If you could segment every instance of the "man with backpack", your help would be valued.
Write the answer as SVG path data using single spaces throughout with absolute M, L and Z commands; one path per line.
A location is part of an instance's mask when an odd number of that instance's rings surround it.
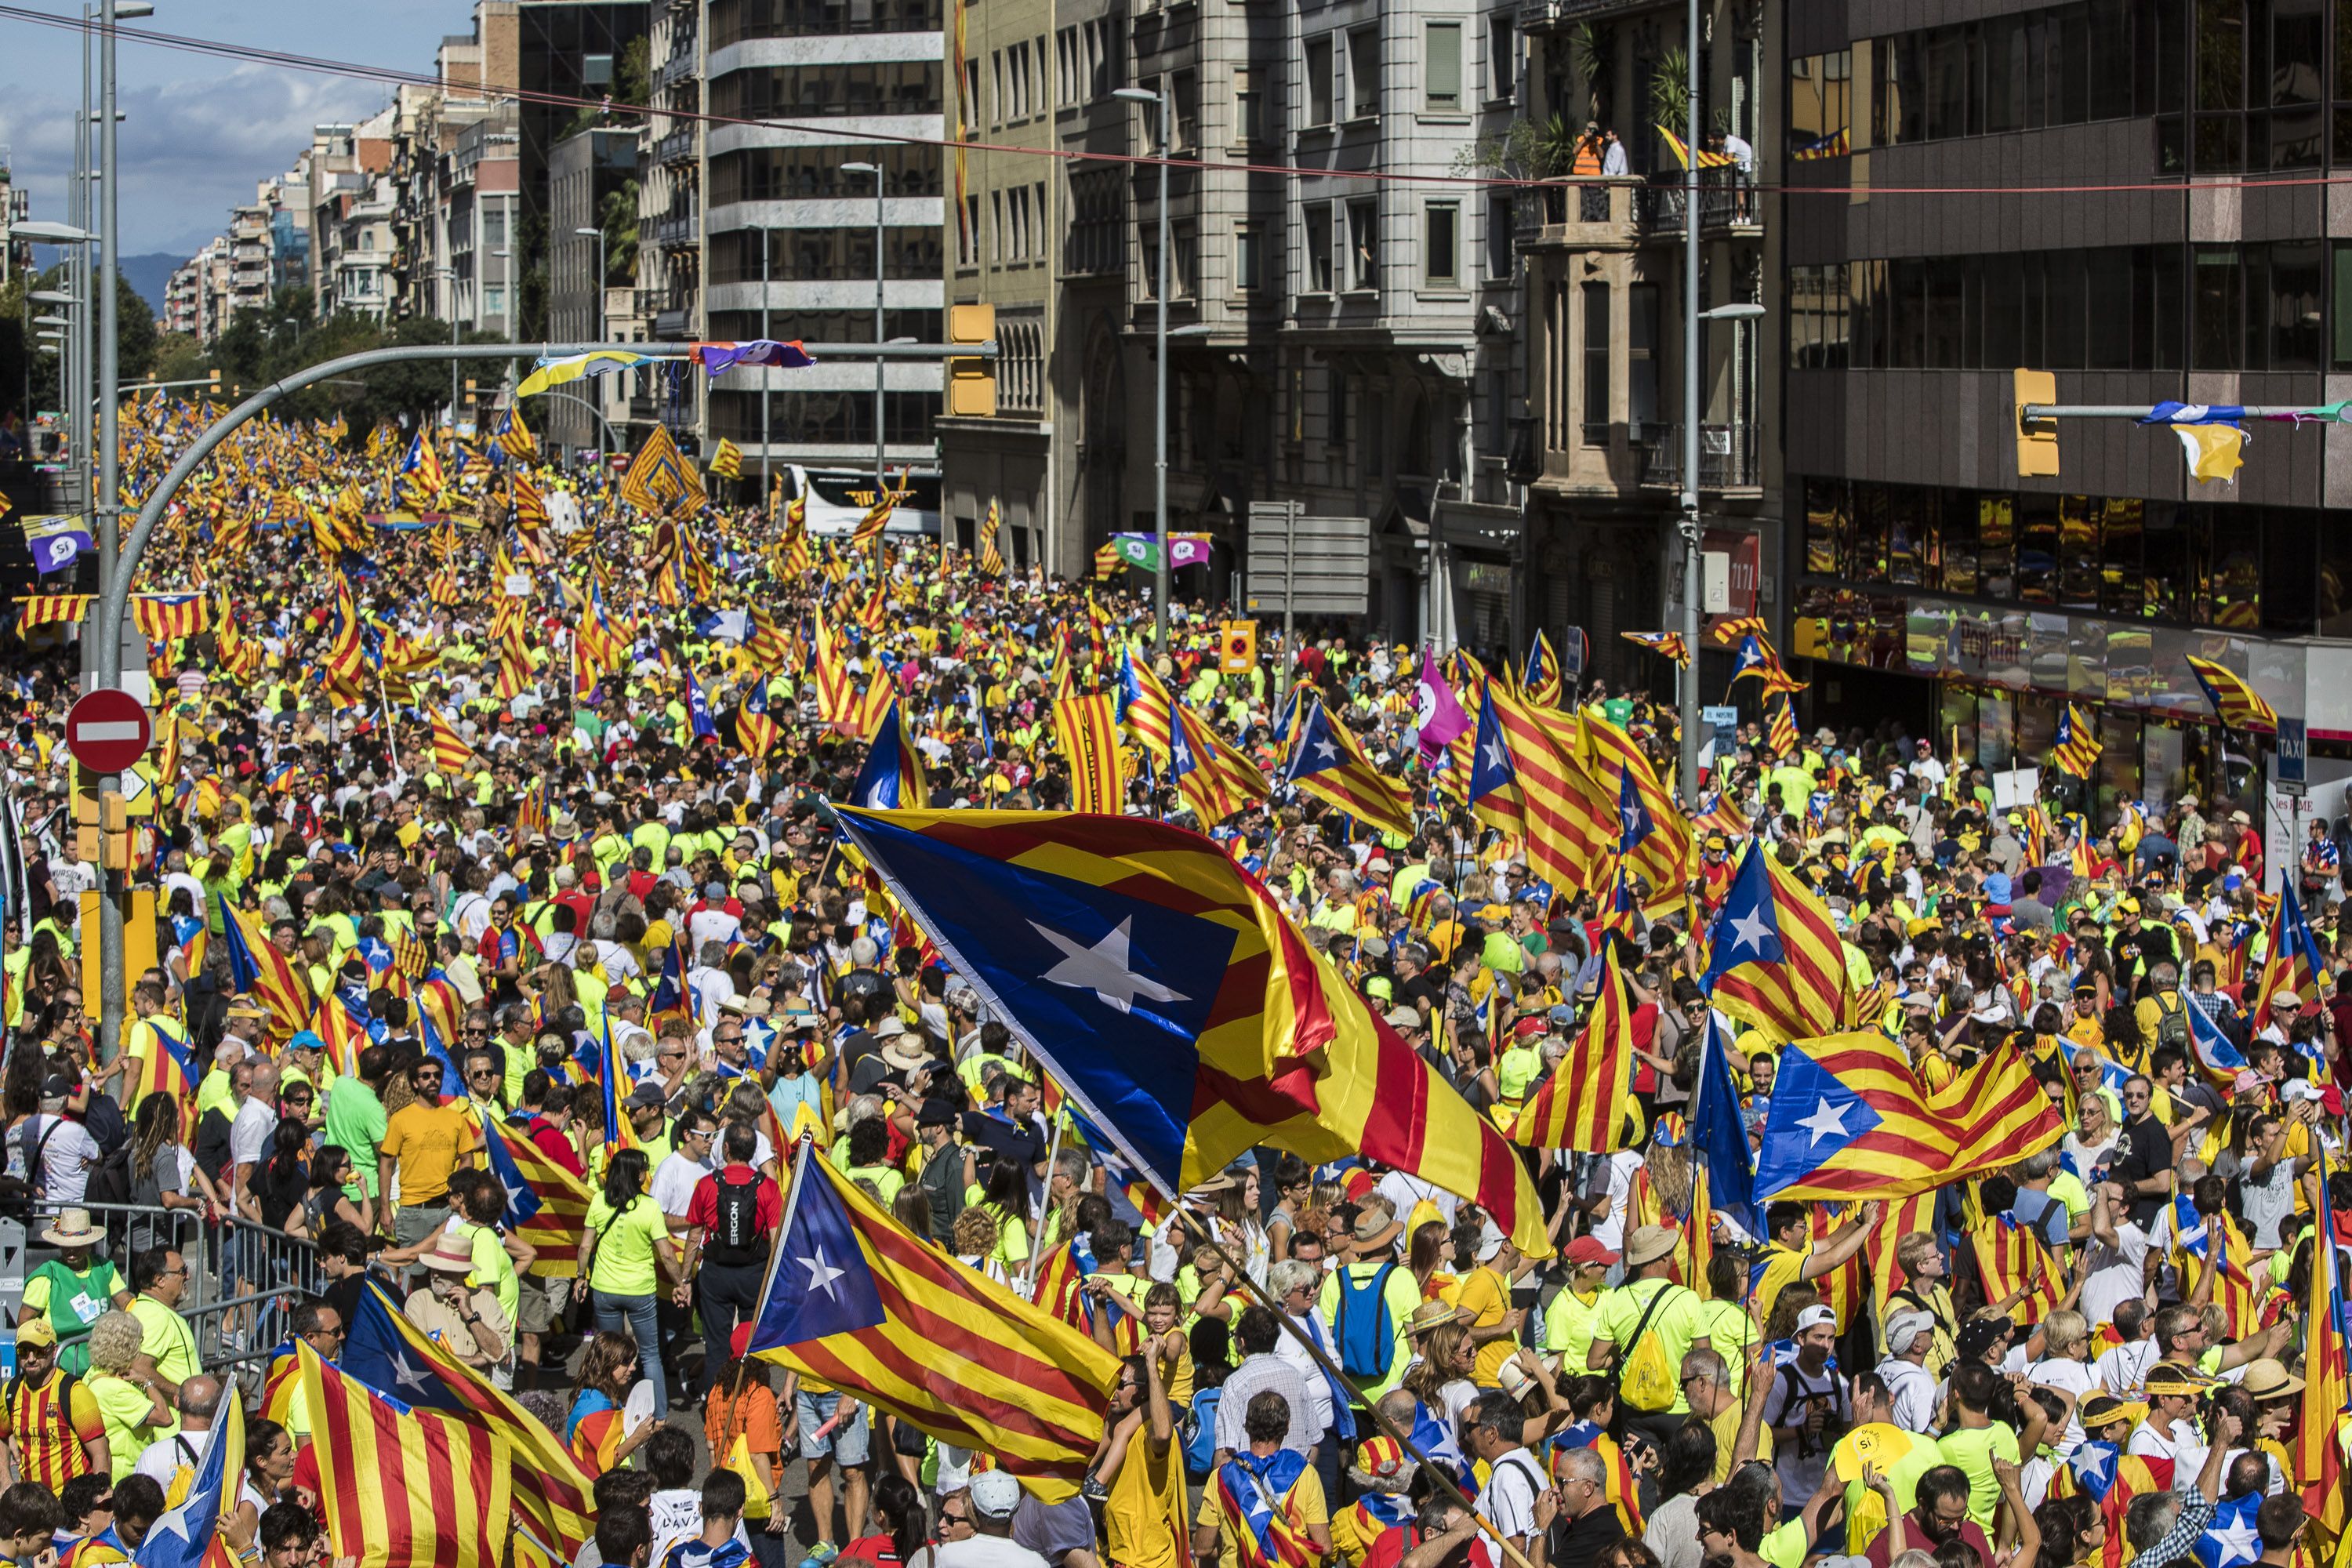
M 1711 1348 L 1698 1296 L 1674 1279 L 1675 1232 L 1664 1226 L 1644 1225 L 1633 1230 L 1622 1249 L 1627 1280 L 1603 1296 L 1595 1315 L 1587 1368 L 1614 1375 L 1619 1410 L 1629 1423 L 1643 1429 L 1662 1449 L 1690 1409 L 1679 1374 L 1685 1356 L 1694 1348 Z
M 1396 1260 L 1392 1246 L 1377 1255 L 1358 1259 L 1325 1275 L 1317 1303 L 1337 1342 L 1341 1370 L 1373 1401 L 1400 1384 L 1411 1358 L 1404 1341 L 1406 1321 L 1422 1302 L 1421 1289 L 1412 1272 Z M 1367 1198 L 1353 1225 L 1353 1234 L 1359 1241 L 1370 1241 L 1391 1226 L 1393 1217 L 1385 1197 L 1374 1194 Z M 1359 1411 L 1360 1429 L 1369 1429 L 1369 1416 Z
M 738 1321 L 749 1321 L 757 1312 L 769 1242 L 782 1224 L 782 1202 L 777 1183 L 753 1167 L 759 1132 L 749 1121 L 730 1121 L 722 1141 L 723 1164 L 696 1184 L 686 1214 L 688 1235 L 684 1271 L 695 1283 L 705 1342 L 705 1391 L 730 1360 L 730 1338 Z

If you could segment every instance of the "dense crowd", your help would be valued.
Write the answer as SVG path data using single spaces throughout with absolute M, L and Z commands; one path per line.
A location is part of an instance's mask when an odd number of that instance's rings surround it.
M 1609 886 L 1556 886 L 1418 754 L 1420 651 L 1335 629 L 1225 669 L 1208 609 L 1179 605 L 1165 650 L 1135 597 L 892 537 L 869 553 L 808 541 L 772 501 L 656 521 L 604 481 L 483 440 L 446 450 L 448 523 L 365 527 L 418 498 L 392 446 L 262 424 L 215 458 L 149 554 L 142 581 L 202 595 L 207 625 L 155 639 L 154 966 L 134 976 L 121 1052 L 100 1052 L 82 982 L 86 927 L 60 737 L 75 650 L 29 629 L 9 660 L 24 878 L 5 921 L 6 1175 L 34 1238 L 16 1331 L 0 1538 L 21 1563 L 130 1561 L 186 1494 L 225 1401 L 248 1411 L 226 1550 L 279 1566 L 365 1555 L 322 1512 L 310 1423 L 258 1325 L 332 1362 L 375 1298 L 554 1432 L 594 1494 L 582 1565 L 1176 1563 L 1528 1564 L 1534 1568 L 2155 1568 L 2323 1562 L 2345 1517 L 2336 1413 L 2305 1395 L 2342 1344 L 2319 1333 L 2352 1199 L 2342 1160 L 2342 850 L 2320 823 L 2294 868 L 2270 868 L 2247 812 L 2189 795 L 2070 832 L 2062 780 L 2043 803 L 1997 807 L 1990 779 L 1897 725 L 1739 737 L 1694 816 L 1687 879 L 1628 911 Z M 841 844 L 833 821 L 867 753 L 818 689 L 825 649 L 856 685 L 896 694 L 934 807 L 1055 811 L 1074 795 L 1052 714 L 1057 692 L 1133 689 L 1139 664 L 1272 779 L 1284 773 L 1289 689 L 1309 689 L 1412 802 L 1412 833 L 1380 833 L 1286 787 L 1204 823 L 1131 732 L 1124 808 L 1208 831 L 1470 1106 L 1511 1129 L 1588 1026 L 1617 943 L 1636 1047 L 1616 1150 L 1530 1149 L 1549 1255 L 1411 1173 L 1264 1150 L 1171 1202 L 1134 1184 L 1113 1151 L 1077 1134 L 1058 1085 Z M 1857 1025 L 1898 1043 L 1923 1095 L 2003 1053 L 2029 1061 L 2065 1130 L 2009 1168 L 1897 1204 L 1769 1203 L 1748 1231 L 1703 1198 L 1690 1125 L 1711 1021 L 1706 928 L 1750 842 L 1818 895 L 1836 922 Z M 904 1229 L 1081 1330 L 1120 1358 L 1086 1484 L 1055 1497 L 864 1397 L 747 1352 L 803 1135 Z M 1748 1129 L 1762 1133 L 1786 1040 L 1717 1013 Z M 1550 700 L 1622 731 L 1669 775 L 1673 711 L 1590 684 Z M 2322 962 L 2313 989 L 2262 990 L 2289 875 Z M 159 403 L 125 437 L 137 490 L 195 426 Z M 517 1222 L 515 1170 L 581 1200 L 567 1229 Z M 275 1297 L 277 1316 L 191 1321 L 192 1271 L 215 1302 Z M 234 951 L 257 938 L 298 994 L 273 992 Z M 2217 1079 L 2196 1029 L 2227 1040 L 2242 1066 Z

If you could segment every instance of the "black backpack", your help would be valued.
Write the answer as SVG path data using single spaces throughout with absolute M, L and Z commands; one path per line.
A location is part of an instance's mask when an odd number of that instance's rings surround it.
M 126 1141 L 103 1154 L 99 1163 L 89 1171 L 84 1200 L 94 1205 L 129 1205 L 132 1200 L 133 1183 L 130 1164 L 131 1145 Z M 163 1157 L 160 1150 L 157 1158 Z
M 748 1181 L 731 1183 L 723 1171 L 715 1175 L 716 1216 L 705 1251 L 709 1261 L 727 1267 L 743 1267 L 761 1262 L 764 1248 L 757 1217 L 761 1179 L 756 1173 Z

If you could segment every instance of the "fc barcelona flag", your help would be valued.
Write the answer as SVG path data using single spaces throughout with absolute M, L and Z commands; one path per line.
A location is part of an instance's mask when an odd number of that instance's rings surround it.
M 1112 694 L 1107 691 L 1064 698 L 1054 705 L 1054 721 L 1057 740 L 1071 773 L 1072 811 L 1113 814 L 1119 812 L 1124 797 L 1123 763 L 1118 748 Z

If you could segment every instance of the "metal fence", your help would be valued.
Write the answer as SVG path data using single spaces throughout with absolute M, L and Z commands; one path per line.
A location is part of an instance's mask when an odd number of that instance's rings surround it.
M 173 1211 L 148 1205 L 96 1203 L 59 1204 L 44 1201 L 32 1205 L 24 1268 L 27 1276 L 58 1251 L 40 1237 L 64 1209 L 82 1209 L 106 1238 L 94 1248 L 95 1255 L 112 1260 L 128 1283 L 134 1252 L 160 1246 L 181 1252 L 188 1268 L 188 1284 L 175 1309 L 194 1329 L 200 1362 L 207 1371 L 257 1388 L 272 1350 L 288 1337 L 291 1310 L 303 1296 L 321 1293 L 327 1284 L 311 1241 L 236 1216 L 207 1222 L 190 1210 Z

